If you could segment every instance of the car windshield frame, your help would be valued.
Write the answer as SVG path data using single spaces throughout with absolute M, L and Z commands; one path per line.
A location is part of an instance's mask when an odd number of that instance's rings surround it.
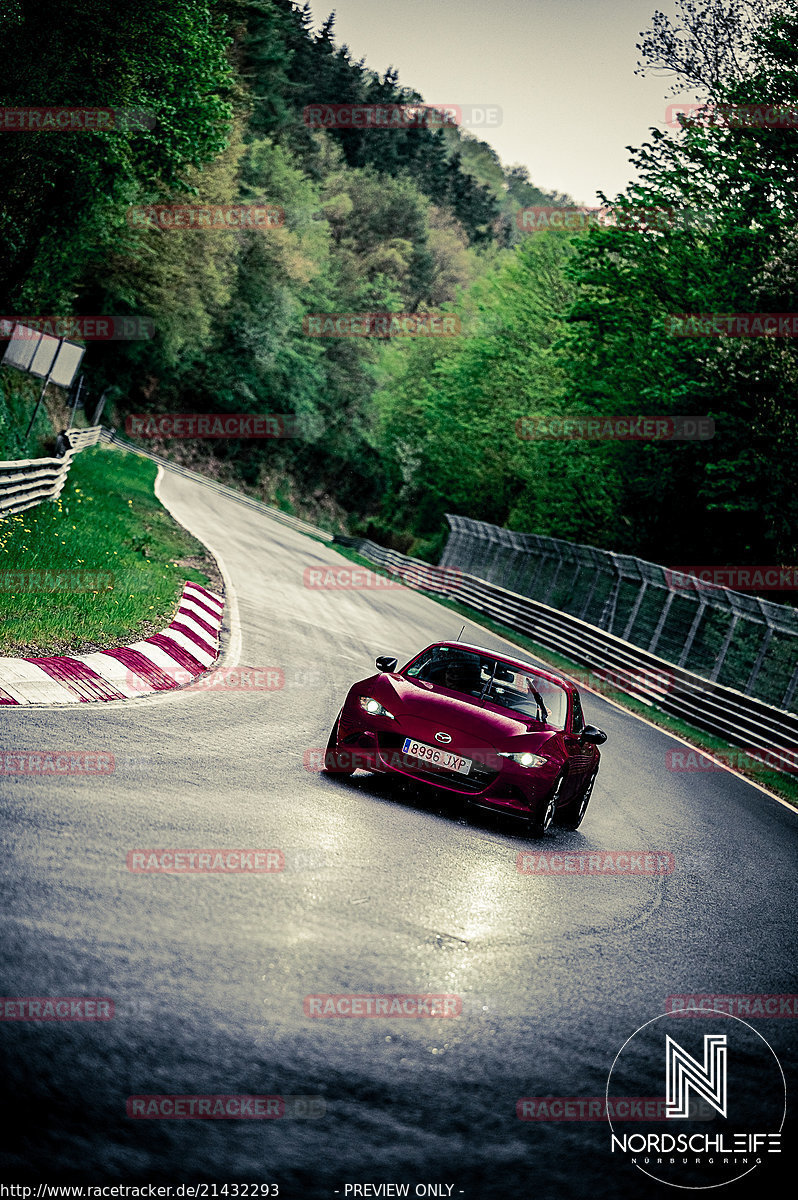
M 398 673 L 405 679 L 428 684 L 458 695 L 472 703 L 491 706 L 490 711 L 508 712 L 526 723 L 530 721 L 562 731 L 566 730 L 571 708 L 568 689 L 564 683 L 558 683 L 537 672 L 530 666 L 515 663 L 493 653 L 479 651 L 466 646 L 461 647 L 437 643 L 425 648 L 411 659 Z M 460 672 L 450 669 L 456 664 L 463 664 Z M 447 681 L 447 663 L 450 667 Z

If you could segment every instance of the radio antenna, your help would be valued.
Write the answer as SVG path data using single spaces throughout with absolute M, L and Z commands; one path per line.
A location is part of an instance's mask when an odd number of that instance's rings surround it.
M 456 641 L 460 641 L 460 637 L 461 638 L 465 628 L 465 625 L 463 625 L 456 639 Z

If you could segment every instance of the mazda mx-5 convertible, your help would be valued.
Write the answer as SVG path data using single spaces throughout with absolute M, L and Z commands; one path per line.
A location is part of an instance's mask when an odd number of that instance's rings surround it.
M 390 773 L 460 795 L 473 804 L 525 819 L 534 836 L 542 836 L 554 821 L 575 830 L 583 820 L 599 767 L 599 745 L 606 741 L 606 733 L 585 723 L 579 694 L 574 683 L 529 664 L 460 642 L 440 642 L 427 647 L 399 671 L 396 658 L 380 657 L 375 661 L 379 673 L 353 685 L 334 724 L 325 753 L 325 770 L 332 775 L 350 775 L 356 768 Z

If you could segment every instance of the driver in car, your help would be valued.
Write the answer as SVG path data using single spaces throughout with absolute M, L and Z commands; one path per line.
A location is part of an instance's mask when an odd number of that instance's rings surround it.
M 478 670 L 463 660 L 451 660 L 446 664 L 443 676 L 440 681 L 442 685 L 452 690 L 456 690 L 468 694 L 472 694 L 479 684 Z

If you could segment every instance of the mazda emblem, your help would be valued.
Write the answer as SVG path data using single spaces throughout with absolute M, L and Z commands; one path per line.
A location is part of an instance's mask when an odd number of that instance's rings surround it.
M 450 743 L 452 739 L 448 733 L 442 732 L 438 732 L 435 734 L 435 738 L 438 742 L 445 743 Z

